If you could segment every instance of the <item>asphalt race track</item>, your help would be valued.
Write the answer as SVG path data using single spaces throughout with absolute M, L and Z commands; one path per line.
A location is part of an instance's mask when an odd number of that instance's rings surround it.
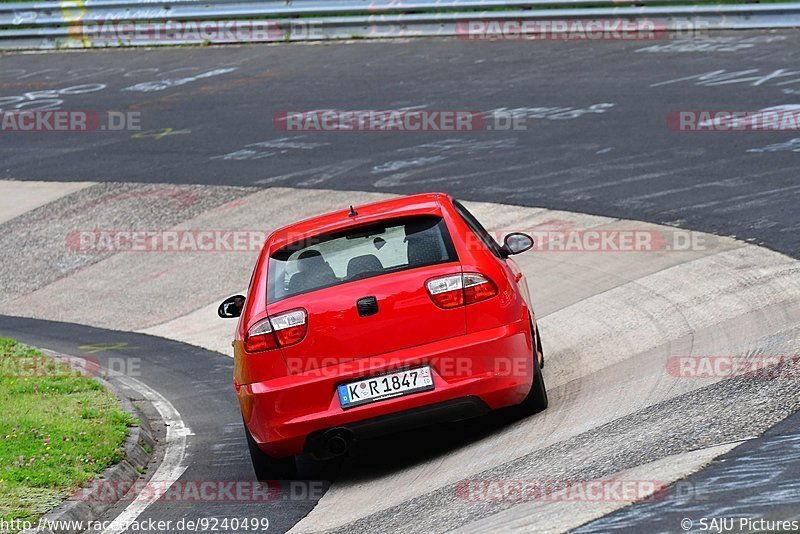
M 68 245 L 70 232 L 99 229 L 271 229 L 314 213 L 397 194 L 441 190 L 467 200 L 490 229 L 570 228 L 637 229 L 674 238 L 684 232 L 702 239 L 703 249 L 678 251 L 668 247 L 653 254 L 531 253 L 520 262 L 531 280 L 544 337 L 551 408 L 522 423 L 501 415 L 465 425 L 368 443 L 343 463 L 332 484 L 320 481 L 332 473 L 304 463 L 305 486 L 284 484 L 275 502 L 156 502 L 140 518 L 177 519 L 193 516 L 268 516 L 271 532 L 466 531 L 681 531 L 681 519 L 726 516 L 800 519 L 800 435 L 800 383 L 796 380 L 679 380 L 664 371 L 677 355 L 791 356 L 800 353 L 800 183 L 796 180 L 800 132 L 688 132 L 669 129 L 666 116 L 676 110 L 800 109 L 799 33 L 781 31 L 715 33 L 705 38 L 643 42 L 467 42 L 456 39 L 307 45 L 239 46 L 0 55 L 0 109 L 53 109 L 131 112 L 142 128 L 84 133 L 0 132 L 0 244 L 8 258 L 0 268 L 0 334 L 66 354 L 83 354 L 88 346 L 112 344 L 94 357 L 141 361 L 138 379 L 167 398 L 191 428 L 181 480 L 250 480 L 252 476 L 231 380 L 232 360 L 226 356 L 231 326 L 213 317 L 217 301 L 245 287 L 256 252 L 191 254 L 77 254 Z M 512 111 L 525 119 L 525 129 L 487 129 L 469 132 L 290 132 L 274 117 L 284 111 L 391 109 Z M 625 503 L 472 502 L 457 497 L 459 484 L 472 479 L 591 480 L 609 478 L 676 481 L 658 500 L 625 507 Z
M 665 125 L 668 112 L 681 109 L 750 110 L 800 103 L 800 74 L 793 62 L 800 35 L 792 33 L 721 33 L 695 46 L 670 42 L 466 42 L 457 40 L 282 46 L 79 52 L 36 56 L 4 55 L 0 85 L 5 96 L 90 85 L 94 92 L 34 100 L 63 100 L 62 109 L 139 110 L 144 132 L 171 128 L 169 135 L 133 138 L 131 133 L 7 136 L 2 147 L 2 176 L 9 179 L 82 181 L 87 180 L 310 187 L 403 193 L 439 188 L 469 199 L 548 207 L 675 224 L 758 241 L 789 254 L 800 250 L 800 236 L 794 211 L 800 186 L 794 180 L 796 137 L 791 132 L 724 135 L 670 131 Z M 406 135 L 283 135 L 272 125 L 275 113 L 290 110 L 337 109 L 393 109 L 411 107 L 488 110 L 531 108 L 527 131 L 482 131 L 459 137 L 434 133 Z M 2 109 L 32 104 L 0 99 Z M 274 141 L 287 137 L 296 142 L 287 146 Z M 675 51 L 647 51 L 671 45 Z

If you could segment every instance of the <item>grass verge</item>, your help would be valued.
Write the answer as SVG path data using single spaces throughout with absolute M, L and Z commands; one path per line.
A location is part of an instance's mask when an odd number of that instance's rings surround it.
M 123 458 L 127 427 L 137 424 L 136 419 L 121 409 L 118 400 L 98 382 L 9 338 L 0 338 L 0 521 L 34 521 L 103 471 Z

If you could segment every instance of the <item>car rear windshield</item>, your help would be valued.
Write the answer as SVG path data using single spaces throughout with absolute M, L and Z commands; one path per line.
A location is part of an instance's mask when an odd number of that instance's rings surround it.
M 454 261 L 458 259 L 445 223 L 442 218 L 433 216 L 422 216 L 410 218 L 397 219 L 378 224 L 350 229 L 332 234 L 322 235 L 284 247 L 273 254 L 269 262 L 268 299 L 272 302 L 296 295 L 352 281 L 419 267 Z

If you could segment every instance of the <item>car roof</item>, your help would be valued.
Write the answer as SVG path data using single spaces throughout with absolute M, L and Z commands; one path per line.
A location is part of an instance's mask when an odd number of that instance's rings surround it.
M 366 225 L 405 216 L 422 215 L 442 215 L 443 204 L 452 202 L 451 198 L 443 193 L 425 193 L 390 199 L 364 205 L 353 205 L 357 215 L 351 217 L 349 204 L 344 209 L 300 221 L 281 228 L 272 233 L 267 240 L 272 250 L 279 248 L 291 243 L 313 236 L 331 233 L 351 227 Z

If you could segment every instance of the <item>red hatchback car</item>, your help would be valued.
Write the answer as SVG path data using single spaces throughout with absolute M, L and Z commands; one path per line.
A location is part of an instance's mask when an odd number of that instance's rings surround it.
M 255 471 L 259 479 L 291 477 L 295 471 L 295 456 L 306 453 L 318 460 L 345 454 L 352 441 L 422 426 L 476 417 L 496 409 L 517 405 L 523 413 L 534 413 L 547 408 L 547 396 L 541 370 L 544 358 L 525 276 L 510 256 L 533 247 L 532 238 L 519 232 L 507 235 L 501 247 L 463 205 L 444 194 L 432 193 L 399 198 L 324 215 L 277 230 L 268 237 L 255 268 L 246 298 L 238 294 L 220 304 L 220 317 L 240 317 L 234 343 L 234 380 Z

